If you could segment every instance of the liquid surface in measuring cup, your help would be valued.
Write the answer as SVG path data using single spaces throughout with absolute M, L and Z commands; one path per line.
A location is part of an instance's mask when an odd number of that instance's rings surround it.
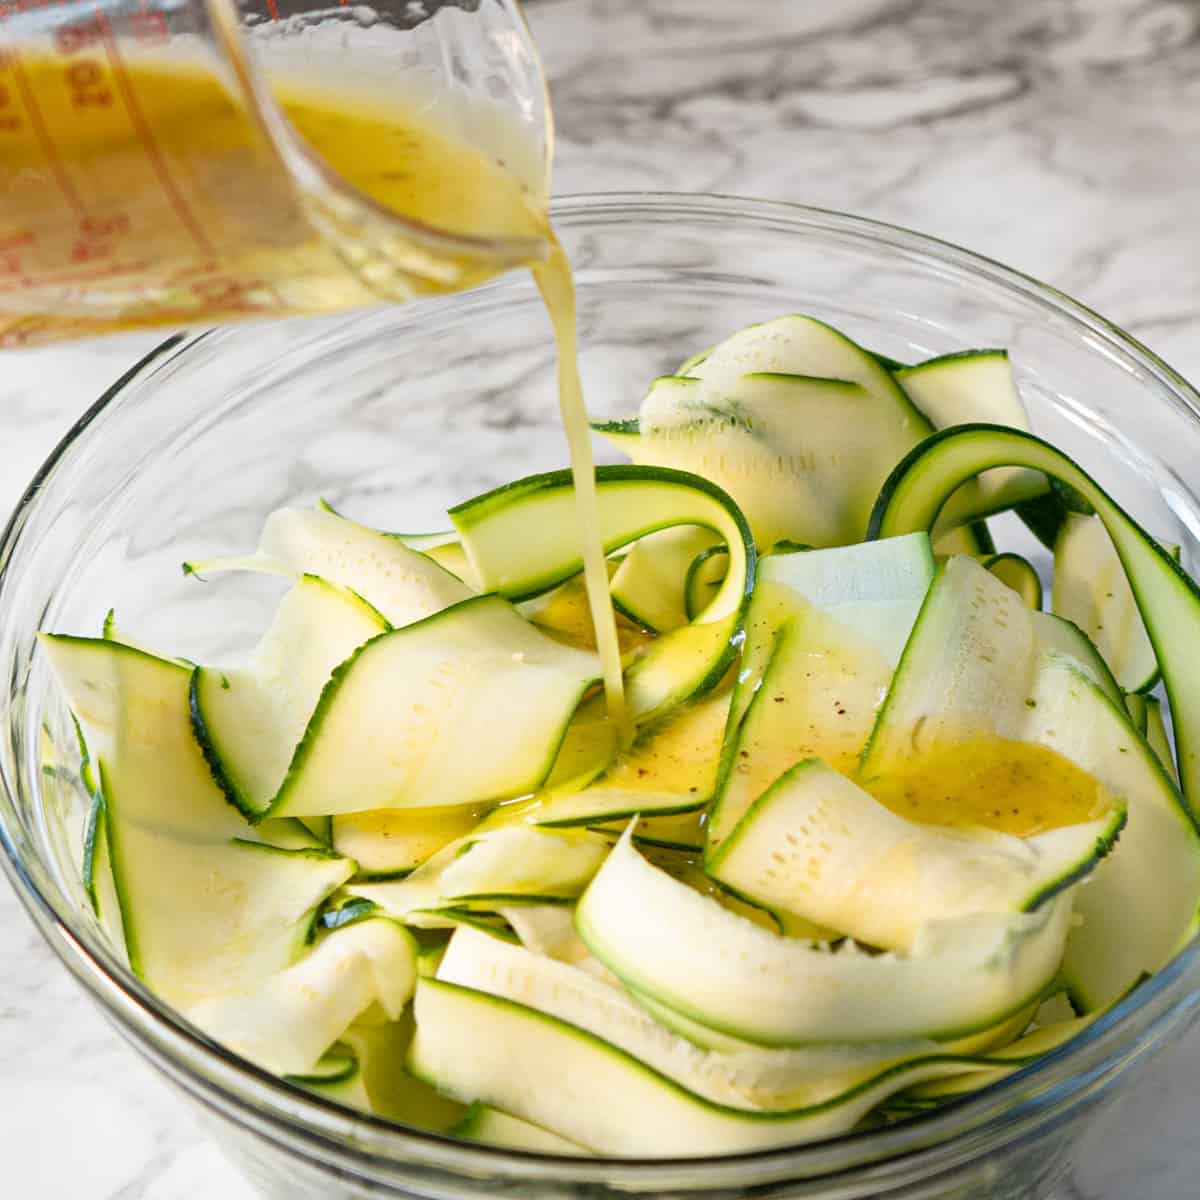
M 278 165 L 268 140 L 214 77 L 161 64 L 121 65 L 108 41 L 102 43 L 108 68 L 76 73 L 89 81 L 84 105 L 59 58 L 0 56 L 0 89 L 6 73 L 14 82 L 16 128 L 0 132 L 0 345 L 134 327 L 339 310 L 389 297 L 387 256 L 355 245 L 352 232 L 338 246 L 315 234 L 311 217 Z M 550 227 L 544 202 L 515 173 L 454 133 L 429 104 L 407 107 L 356 96 L 353 90 L 272 75 L 272 93 L 294 128 L 331 171 L 388 211 L 446 232 L 470 237 L 537 239 L 551 248 L 547 259 L 532 266 L 553 327 L 558 350 L 560 405 L 573 468 L 588 595 L 611 719 L 625 727 L 621 664 L 600 530 L 590 438 L 577 364 L 574 286 L 569 264 Z M 408 275 L 396 281 L 397 299 L 418 291 L 461 291 L 497 269 L 468 259 L 448 261 L 415 283 Z M 347 269 L 358 250 L 362 269 Z

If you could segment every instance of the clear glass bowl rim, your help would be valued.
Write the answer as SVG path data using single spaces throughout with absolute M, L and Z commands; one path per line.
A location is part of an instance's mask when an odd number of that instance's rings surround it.
M 287 1084 L 217 1045 L 160 1001 L 80 925 L 66 897 L 46 895 L 25 869 L 11 831 L 0 820 L 0 862 L 18 897 L 53 951 L 126 1037 L 197 1100 L 228 1115 L 232 1107 L 245 1126 L 297 1149 L 296 1139 L 309 1141 L 321 1161 L 352 1160 L 363 1177 L 408 1166 L 478 1178 L 609 1185 L 645 1192 L 658 1186 L 738 1187 L 752 1165 L 755 1183 L 803 1178 L 811 1184 L 855 1178 L 857 1168 L 888 1169 L 904 1161 L 913 1180 L 952 1168 L 988 1146 L 1008 1144 L 1055 1116 L 1180 1026 L 1200 1004 L 1200 938 L 1183 949 L 1168 965 L 1070 1042 L 1002 1080 L 931 1115 L 795 1146 L 725 1156 L 678 1159 L 570 1158 L 481 1146 L 367 1117 Z M 1107 347 L 1135 362 L 1200 423 L 1200 393 L 1155 354 L 1106 318 L 1029 276 L 941 239 L 875 220 L 803 205 L 727 195 L 613 191 L 562 196 L 552 204 L 552 219 L 559 233 L 619 218 L 668 224 L 698 220 L 732 222 L 824 237 L 836 243 L 873 246 L 984 281 L 1069 321 L 1098 348 Z M 253 336 L 250 326 L 172 334 L 131 367 L 75 423 L 35 474 L 0 536 L 0 612 L 7 588 L 9 567 L 29 513 L 42 502 L 43 488 L 61 460 L 74 453 L 94 422 L 152 367 L 186 354 L 198 343 L 219 337 Z M 420 313 L 462 302 L 462 295 L 422 301 Z M 504 286 L 503 278 L 474 292 Z

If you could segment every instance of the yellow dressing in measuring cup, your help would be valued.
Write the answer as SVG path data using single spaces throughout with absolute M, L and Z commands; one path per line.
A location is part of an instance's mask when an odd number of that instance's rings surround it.
M 285 77 L 273 82 L 272 94 L 296 133 L 323 162 L 309 167 L 314 183 L 305 188 L 280 167 L 277 148 L 218 79 L 191 68 L 143 62 L 97 75 L 94 92 L 73 91 L 59 59 L 0 55 L 0 80 L 11 125 L 0 127 L 0 340 L 11 345 L 122 328 L 331 311 L 426 292 L 459 290 L 545 250 L 548 229 L 543 199 L 479 148 L 459 138 L 434 107 L 411 108 Z M 358 224 L 342 219 L 320 185 L 328 171 L 362 196 Z M 428 238 L 394 222 L 395 215 L 428 229 Z M 494 258 L 487 241 L 520 244 Z

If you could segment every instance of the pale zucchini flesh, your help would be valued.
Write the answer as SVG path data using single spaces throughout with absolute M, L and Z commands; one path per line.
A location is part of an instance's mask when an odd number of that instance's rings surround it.
M 367 1111 L 382 1118 L 441 1133 L 449 1131 L 465 1117 L 465 1108 L 409 1074 L 404 1067 L 415 1029 L 411 1003 L 398 1021 L 385 1021 L 362 1019 L 351 1026 L 343 1036 L 343 1041 L 355 1054 L 368 1104 Z
M 414 1030 L 410 1004 L 401 1019 L 394 1021 L 374 1019 L 373 1011 L 351 1025 L 312 1072 L 302 1076 L 286 1075 L 286 1080 L 349 1108 L 403 1124 L 446 1134 L 464 1119 L 468 1108 L 449 1099 L 407 1073 L 404 1066 Z
M 471 1106 L 463 1120 L 450 1131 L 456 1137 L 489 1145 L 544 1154 L 571 1155 L 586 1155 L 588 1151 L 574 1143 L 545 1129 L 486 1105 L 476 1103 Z
M 1096 645 L 1123 690 L 1139 692 L 1152 688 L 1159 678 L 1158 661 L 1140 615 L 1130 584 L 1101 518 L 1069 512 L 1056 541 L 1052 599 L 1054 611 L 1079 626 Z
M 684 469 L 712 479 L 732 495 L 745 514 L 758 547 L 765 549 L 783 539 L 822 547 L 860 540 L 875 494 L 892 466 L 929 429 L 904 400 L 885 388 L 882 394 L 842 377 L 823 378 L 760 370 L 718 382 L 692 377 L 665 377 L 655 382 L 641 405 L 637 438 L 621 438 L 622 446 L 637 464 Z
M 255 555 L 201 560 L 185 563 L 185 571 L 202 576 L 225 570 L 255 570 L 295 577 L 311 574 L 356 592 L 392 625 L 400 628 L 472 596 L 475 591 L 428 556 L 394 536 L 362 526 L 326 510 L 279 509 L 268 517 Z
M 1094 1015 L 1076 1018 L 1035 1030 L 988 1055 L 994 1062 L 962 1074 L 924 1082 L 906 1091 L 902 1098 L 908 1100 L 940 1103 L 953 1098 L 965 1096 L 1006 1078 L 1051 1051 L 1057 1049 L 1085 1030 L 1094 1021 Z
M 89 814 L 85 834 L 83 868 L 83 883 L 94 913 L 115 951 L 127 960 L 126 942 L 119 894 L 116 887 L 110 848 L 109 818 L 107 805 L 101 792 L 97 788 Z
M 1058 654 L 1070 659 L 1114 704 L 1121 705 L 1123 694 L 1107 664 L 1089 638 L 1075 625 L 1064 618 L 1042 611 L 1033 611 L 1032 615 L 1036 640 L 1041 651 Z
M 907 416 L 915 433 L 929 430 L 927 424 L 908 399 L 907 395 L 877 358 L 836 329 L 815 318 L 797 314 L 777 318 L 739 330 L 706 353 L 703 359 L 680 373 L 702 379 L 708 388 L 718 391 L 750 372 L 780 373 L 851 381 Z
M 286 1082 L 351 1109 L 370 1113 L 372 1105 L 358 1061 L 346 1047 L 337 1044 L 309 1073 L 282 1075 Z
M 1089 1010 L 1123 994 L 1143 973 L 1159 969 L 1192 933 L 1200 887 L 1200 864 L 1193 827 L 1161 766 L 1129 723 L 1126 712 L 1069 659 L 1044 651 L 1038 633 L 1045 623 L 969 559 L 954 559 L 934 584 L 860 768 L 864 780 L 900 770 L 918 742 L 924 752 L 979 732 L 1046 747 L 1076 764 L 1127 808 L 1127 821 L 1120 834 L 1121 851 L 1100 864 L 1075 901 L 1078 920 L 1068 941 L 1063 971 L 1076 1000 Z
M 934 555 L 940 558 L 956 554 L 968 554 L 983 558 L 995 555 L 995 546 L 985 521 L 981 520 L 966 524 L 961 524 L 945 530 L 939 531 L 933 541 Z
M 1146 728 L 1144 733 L 1147 743 L 1154 752 L 1172 781 L 1178 786 L 1178 776 L 1170 736 L 1165 722 L 1162 702 L 1156 696 L 1146 696 Z
M 1200 683 L 1186 669 L 1163 659 L 1168 637 L 1177 639 L 1200 625 L 1200 590 L 1168 552 L 1140 528 L 1085 472 L 1054 447 L 1032 435 L 984 424 L 950 429 L 927 440 L 898 466 L 879 497 L 869 531 L 871 537 L 888 537 L 932 525 L 948 495 L 987 464 L 1013 462 L 1039 469 L 1071 486 L 1087 500 L 1105 526 L 1125 571 L 1160 667 L 1175 721 L 1180 774 L 1190 807 L 1194 810 L 1200 795 Z
M 410 934 L 396 923 L 378 917 L 326 935 L 316 948 L 298 962 L 253 987 L 209 997 L 185 1010 L 185 1015 L 210 1036 L 254 1062 L 278 1074 L 311 1074 L 325 1053 L 372 1004 L 379 1004 L 390 1021 L 399 1019 L 416 985 L 416 946 Z
M 319 905 L 354 873 L 354 863 L 320 850 L 285 851 L 251 841 L 193 842 L 122 820 L 120 774 L 107 781 L 113 815 L 113 864 L 130 964 L 149 986 L 171 1003 L 183 1007 L 265 978 L 287 967 L 302 952 L 312 916 Z
M 875 721 L 875 714 L 893 671 L 877 648 L 819 609 L 801 602 L 793 606 L 793 615 L 776 630 L 769 659 L 760 675 L 747 676 L 756 683 L 744 716 L 729 733 L 718 791 L 707 824 L 706 856 L 714 855 L 756 798 L 783 772 L 803 758 L 822 757 L 838 770 L 852 770 Z
M 690 621 L 706 607 L 713 594 L 723 581 L 728 563 L 728 551 L 724 546 L 716 545 L 700 552 L 689 565 L 684 580 L 684 605 L 687 616 Z

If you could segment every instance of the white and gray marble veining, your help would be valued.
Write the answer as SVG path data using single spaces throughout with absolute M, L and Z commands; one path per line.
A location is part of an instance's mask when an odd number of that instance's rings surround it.
M 1200 377 L 1200 3 L 1166 0 L 1041 0 L 1013 5 L 954 0 L 532 0 L 528 13 L 546 61 L 558 118 L 556 191 L 661 189 L 723 192 L 806 202 L 897 222 L 955 241 L 1048 280 L 1134 331 L 1185 375 Z M 7 889 L 0 887 L 0 1194 L 56 1200 L 86 1192 L 94 1200 L 250 1200 L 251 1191 L 222 1160 L 189 1114 L 118 1040 L 49 955 Z M 1133 1092 L 1094 1126 L 1063 1200 L 1186 1200 L 1197 1195 L 1200 1029 L 1147 1068 Z M 39 463 L 86 405 L 158 338 L 144 335 L 79 347 L 5 354 L 0 375 L 0 509 L 8 509 Z

